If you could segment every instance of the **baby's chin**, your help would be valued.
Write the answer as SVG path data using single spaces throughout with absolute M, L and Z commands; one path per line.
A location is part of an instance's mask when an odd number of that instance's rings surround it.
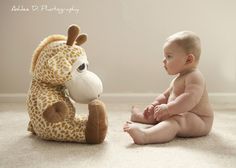
M 171 72 L 167 70 L 166 70 L 169 76 L 170 75 L 176 75 L 180 73 Z
M 165 66 L 163 66 L 166 71 L 168 74 L 169 75 L 177 75 L 179 73 L 169 71 L 169 69 Z

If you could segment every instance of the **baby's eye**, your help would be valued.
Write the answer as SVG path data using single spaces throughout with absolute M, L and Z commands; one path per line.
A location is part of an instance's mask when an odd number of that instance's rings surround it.
M 165 57 L 168 59 L 172 58 L 172 56 L 168 55 Z

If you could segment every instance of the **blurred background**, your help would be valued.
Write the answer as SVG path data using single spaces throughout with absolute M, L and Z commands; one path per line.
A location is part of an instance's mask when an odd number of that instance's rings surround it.
M 44 38 L 52 34 L 67 34 L 67 29 L 70 24 L 77 24 L 81 27 L 81 31 L 88 34 L 88 40 L 83 46 L 86 50 L 89 62 L 90 62 L 89 69 L 97 74 L 103 80 L 104 90 L 104 94 L 128 94 L 137 93 L 146 94 L 159 93 L 166 89 L 174 76 L 168 76 L 162 66 L 163 53 L 162 48 L 163 44 L 168 36 L 176 32 L 184 30 L 192 30 L 200 36 L 202 43 L 202 52 L 200 64 L 200 69 L 206 78 L 208 90 L 211 94 L 218 93 L 227 94 L 236 93 L 236 49 L 235 45 L 236 33 L 235 11 L 236 1 L 232 0 L 210 0 L 206 1 L 202 0 L 181 0 L 177 1 L 167 0 L 147 0 L 143 1 L 131 0 L 118 0 L 114 1 L 106 0 L 95 1 L 89 0 L 64 0 L 60 1 L 56 0 L 11 0 L 11 1 L 0 1 L 0 14 L 1 22 L 0 35 L 2 40 L 0 42 L 0 49 L 1 53 L 0 58 L 0 95 L 9 96 L 19 94 L 26 94 L 30 84 L 31 78 L 29 71 L 33 51 Z

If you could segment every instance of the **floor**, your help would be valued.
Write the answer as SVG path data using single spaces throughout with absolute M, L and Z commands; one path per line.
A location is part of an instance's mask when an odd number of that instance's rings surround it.
M 185 167 L 192 168 L 196 167 L 209 168 L 232 168 L 236 167 L 236 109 L 223 106 L 215 106 L 215 118 L 212 131 L 208 136 L 199 138 L 192 138 L 188 139 L 178 138 L 168 143 L 162 144 L 157 144 L 140 146 L 133 143 L 131 138 L 127 134 L 123 132 L 122 127 L 125 121 L 129 119 L 130 112 L 129 112 L 131 104 L 107 104 L 107 108 L 109 120 L 109 127 L 108 134 L 104 143 L 97 145 L 91 145 L 72 143 L 65 143 L 40 140 L 26 131 L 28 120 L 28 116 L 25 105 L 20 103 L 0 103 L 0 167 L 3 168 L 42 168 L 70 168 L 79 167 L 86 168 L 90 167 L 103 168 L 128 168 L 132 167 L 139 168 L 165 167 L 172 168 Z M 86 113 L 88 108 L 84 105 L 77 106 L 81 113 Z M 145 104 L 138 104 L 138 107 L 143 108 Z

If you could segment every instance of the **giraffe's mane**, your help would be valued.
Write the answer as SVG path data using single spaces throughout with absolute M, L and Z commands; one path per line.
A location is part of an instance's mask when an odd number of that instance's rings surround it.
M 60 41 L 68 39 L 65 37 L 67 36 L 59 35 L 53 35 L 46 37 L 39 45 L 35 50 L 32 57 L 31 67 L 30 72 L 33 73 L 35 69 L 35 67 L 37 63 L 37 61 L 41 52 L 44 48 L 46 46 L 50 43 L 56 41 Z

